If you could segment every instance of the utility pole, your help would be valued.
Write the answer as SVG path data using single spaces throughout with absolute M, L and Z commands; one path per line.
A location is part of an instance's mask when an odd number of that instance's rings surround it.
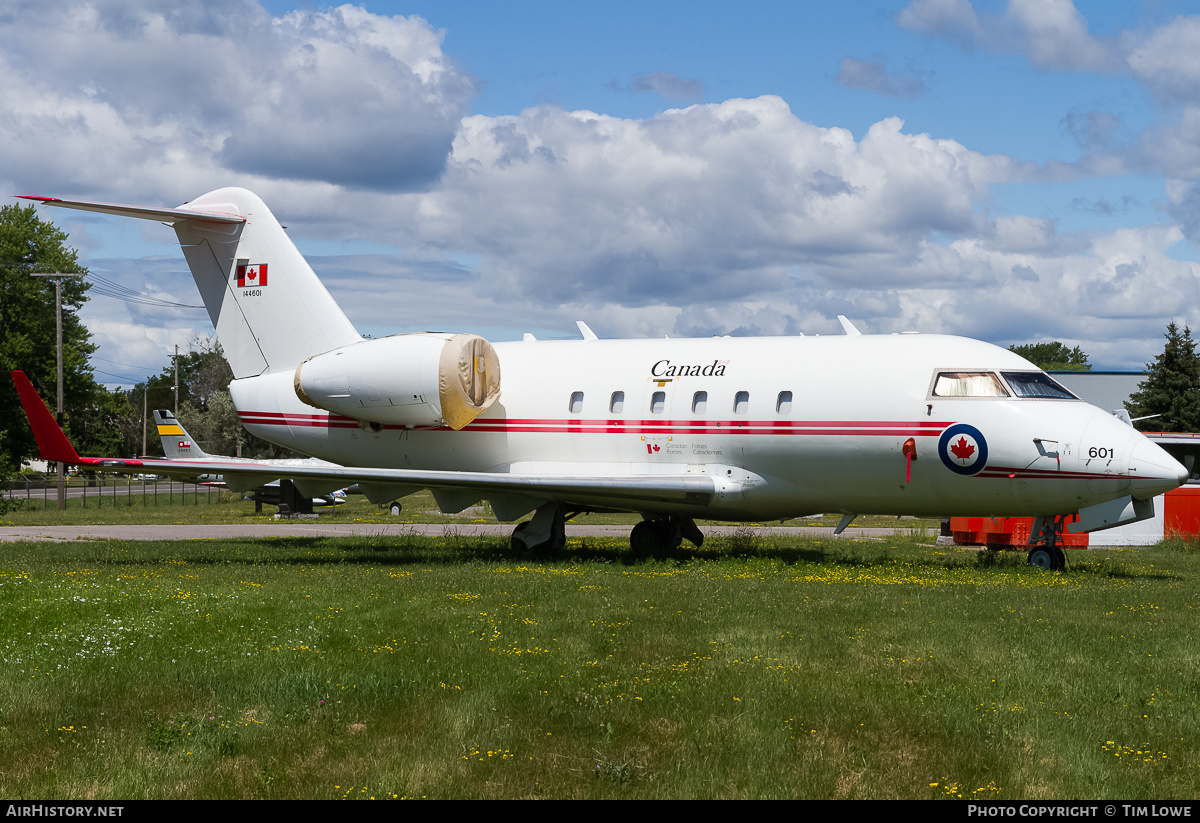
M 63 387 L 62 303 L 62 277 L 82 277 L 83 273 L 70 273 L 54 272 L 52 273 L 29 273 L 35 277 L 55 277 L 56 321 L 57 359 L 57 411 L 56 418 L 58 425 L 62 427 L 64 410 Z M 57 465 L 57 501 L 59 510 L 65 510 L 66 502 L 65 466 L 60 461 Z
M 174 391 L 175 395 L 174 408 L 174 414 L 177 420 L 179 412 L 179 367 L 178 363 L 179 349 L 178 344 L 175 344 L 174 367 Z

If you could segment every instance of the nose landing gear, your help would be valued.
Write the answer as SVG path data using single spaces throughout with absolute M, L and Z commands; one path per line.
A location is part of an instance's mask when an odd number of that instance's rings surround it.
M 1034 520 L 1028 553 L 1028 561 L 1030 565 L 1050 571 L 1062 570 L 1065 566 L 1065 554 L 1061 547 L 1063 531 L 1067 515 L 1058 515 L 1049 517 L 1039 516 Z

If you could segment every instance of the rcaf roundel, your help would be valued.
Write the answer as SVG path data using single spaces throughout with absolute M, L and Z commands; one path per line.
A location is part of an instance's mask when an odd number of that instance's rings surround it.
M 966 476 L 974 475 L 983 470 L 987 462 L 988 450 L 985 438 L 977 428 L 966 424 L 956 424 L 947 428 L 940 437 L 938 445 L 938 453 L 943 464 L 953 472 Z

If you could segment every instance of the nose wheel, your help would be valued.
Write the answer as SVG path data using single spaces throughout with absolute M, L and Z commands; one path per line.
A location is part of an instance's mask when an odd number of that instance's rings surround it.
M 1030 539 L 1030 547 L 1028 551 L 1028 564 L 1048 571 L 1057 571 L 1065 568 L 1065 554 L 1061 547 L 1063 530 L 1067 516 L 1059 515 L 1051 517 L 1040 516 L 1035 519 Z

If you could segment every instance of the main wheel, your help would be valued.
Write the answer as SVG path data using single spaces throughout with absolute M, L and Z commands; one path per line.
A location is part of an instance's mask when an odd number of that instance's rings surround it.
M 635 525 L 630 535 L 630 544 L 634 556 L 640 558 L 663 555 L 673 547 L 666 534 L 667 528 L 663 522 L 644 520 Z
M 392 516 L 397 516 L 401 513 L 402 507 L 399 502 L 394 502 L 390 504 L 390 512 Z
M 523 533 L 529 525 L 529 521 L 525 521 L 518 524 L 514 529 L 511 535 L 510 542 L 510 546 L 515 552 L 524 556 L 530 556 L 533 552 L 533 548 L 527 544 L 524 538 Z

